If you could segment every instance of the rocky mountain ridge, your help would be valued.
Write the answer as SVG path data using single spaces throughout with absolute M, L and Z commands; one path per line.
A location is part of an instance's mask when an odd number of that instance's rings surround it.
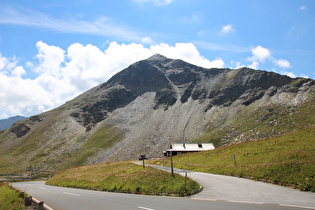
M 134 159 L 140 154 L 146 154 L 150 156 L 161 156 L 163 150 L 167 149 L 170 143 L 181 142 L 213 142 L 217 147 L 233 143 L 270 137 L 309 126 L 314 125 L 314 97 L 315 81 L 311 79 L 298 78 L 294 79 L 271 72 L 262 71 L 246 68 L 234 69 L 207 69 L 190 64 L 180 60 L 173 60 L 157 54 L 147 59 L 135 63 L 115 75 L 108 81 L 84 93 L 54 110 L 27 119 L 16 124 L 0 135 L 0 142 L 1 150 L 0 172 L 19 171 L 28 170 L 28 172 L 53 171 L 72 166 L 107 161 Z M 9 169 L 8 164 L 15 164 L 21 162 L 21 167 Z M 13 130 L 25 130 L 20 135 Z

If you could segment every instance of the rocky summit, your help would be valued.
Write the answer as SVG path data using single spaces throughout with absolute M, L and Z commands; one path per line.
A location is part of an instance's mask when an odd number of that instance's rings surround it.
M 44 173 L 52 173 L 68 167 L 99 162 L 137 159 L 138 155 L 145 154 L 150 157 L 161 157 L 171 143 L 212 142 L 217 147 L 247 141 L 259 139 L 265 139 L 314 125 L 315 119 L 314 115 L 315 111 L 314 99 L 315 81 L 311 79 L 299 78 L 292 78 L 274 73 L 246 68 L 234 69 L 208 69 L 193 65 L 178 59 L 173 60 L 157 54 L 149 58 L 135 63 L 115 75 L 105 83 L 93 88 L 61 106 L 53 110 L 25 119 L 14 124 L 8 129 L 0 132 L 0 174 L 11 173 L 31 174 Z

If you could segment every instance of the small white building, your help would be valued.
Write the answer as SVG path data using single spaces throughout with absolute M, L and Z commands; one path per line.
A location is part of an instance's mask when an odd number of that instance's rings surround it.
M 173 156 L 185 153 L 191 152 L 195 152 L 206 151 L 215 149 L 213 143 L 198 143 L 192 144 L 194 143 L 187 144 L 183 144 L 175 143 L 170 145 L 170 149 L 163 151 L 165 157 L 166 156 L 170 156 L 171 152 Z

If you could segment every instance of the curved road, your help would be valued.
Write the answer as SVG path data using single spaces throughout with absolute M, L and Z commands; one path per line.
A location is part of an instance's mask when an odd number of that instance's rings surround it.
M 290 206 L 303 207 L 311 209 L 315 209 L 315 193 L 309 192 L 303 192 L 295 189 L 262 182 L 230 176 L 218 175 L 206 173 L 183 170 L 174 168 L 174 172 L 184 176 L 187 172 L 187 176 L 192 179 L 197 181 L 200 185 L 204 187 L 203 191 L 190 197 L 194 199 L 217 200 L 223 200 L 231 202 L 264 204 L 277 204 L 281 206 Z M 170 172 L 170 168 L 153 165 L 149 166 Z
M 134 209 L 153 210 L 172 209 L 176 210 L 191 209 L 236 209 L 234 210 L 253 209 L 315 209 L 315 193 L 303 192 L 296 190 L 279 186 L 234 177 L 224 176 L 174 169 L 175 172 L 182 174 L 187 172 L 189 177 L 198 181 L 204 188 L 202 192 L 188 198 L 178 198 L 159 196 L 136 195 L 119 193 L 113 193 L 51 186 L 45 185 L 44 181 L 13 183 L 10 185 L 27 193 L 37 199 L 54 209 L 74 209 L 78 210 L 83 209 Z M 153 166 L 165 170 L 171 170 L 167 167 L 163 167 Z

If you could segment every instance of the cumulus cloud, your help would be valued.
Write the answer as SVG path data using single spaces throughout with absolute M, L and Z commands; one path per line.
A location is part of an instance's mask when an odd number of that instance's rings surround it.
M 256 62 L 258 61 L 263 63 L 267 59 L 271 59 L 272 57 L 271 58 L 271 53 L 268 49 L 258 45 L 254 48 L 252 48 L 252 52 L 253 56 L 247 59 L 250 61 L 256 61 Z
M 37 50 L 38 48 L 38 53 L 36 57 L 38 58 L 40 64 L 34 69 L 35 71 L 39 73 L 48 74 L 56 76 L 60 74 L 61 72 L 60 73 L 61 68 L 60 67 L 62 63 L 64 60 L 64 50 L 58 47 L 54 46 L 50 46 L 45 43 L 41 41 L 40 41 L 36 43 Z
M 8 62 L 7 58 L 3 57 L 2 56 L 0 52 L 0 70 L 4 69 L 4 68 L 7 64 Z
M 249 68 L 256 69 L 257 71 L 259 63 L 255 61 L 253 62 L 252 63 L 252 64 L 248 66 Z
M 278 66 L 282 68 L 291 68 L 291 65 L 289 61 L 282 59 L 277 59 L 279 60 L 274 60 L 274 63 Z
M 21 66 L 16 67 L 12 72 L 12 75 L 16 77 L 20 77 L 26 73 L 23 67 Z
M 5 58 L 0 53 L 0 63 L 1 61 L 0 70 L 0 118 L 4 118 L 8 117 L 12 115 L 22 115 L 26 113 L 37 113 L 44 110 L 43 108 L 43 104 L 52 104 L 48 96 L 47 92 L 37 83 L 30 79 L 24 79 L 20 77 L 27 73 L 22 66 L 17 66 L 17 62 L 16 58 Z
M 224 61 L 220 58 L 216 58 L 215 60 L 211 61 L 210 61 L 202 56 L 200 54 L 194 44 L 190 43 L 178 43 L 174 45 L 176 46 L 170 46 L 167 44 L 161 43 L 163 44 L 157 45 L 152 45 L 150 48 L 151 51 L 154 52 L 164 55 L 167 57 L 175 59 L 181 59 L 183 60 L 191 63 L 197 65 L 207 68 L 223 68 L 224 64 Z
M 142 43 L 145 44 L 153 44 L 153 39 L 152 41 L 151 37 L 146 37 L 142 38 Z
M 220 58 L 216 58 L 211 61 L 201 55 L 195 46 L 190 43 L 178 43 L 173 46 L 164 43 L 145 47 L 144 45 L 135 43 L 127 44 L 120 44 L 112 41 L 104 52 L 97 47 L 89 44 L 85 45 L 77 43 L 72 44 L 65 50 L 57 46 L 49 45 L 39 40 L 36 45 L 38 52 L 36 56 L 37 62 L 26 61 L 25 66 L 36 74 L 36 78 L 32 79 L 28 78 L 28 73 L 23 67 L 18 65 L 19 61 L 15 58 L 7 58 L 0 55 L 0 95 L 0 118 L 5 118 L 16 114 L 27 116 L 33 115 L 56 107 L 75 97 L 77 95 L 93 87 L 106 81 L 117 72 L 127 67 L 134 62 L 145 59 L 156 53 L 164 54 L 167 57 L 176 59 L 178 58 L 194 64 L 208 68 L 215 67 L 223 68 L 225 62 Z
M 226 25 L 222 27 L 220 34 L 225 35 L 223 34 L 227 34 L 231 32 L 235 31 L 233 27 L 231 26 L 233 25 Z
M 292 72 L 285 71 L 281 71 L 281 74 L 286 75 L 292 78 L 296 78 L 298 76 L 296 75 Z
M 272 62 L 276 67 L 281 67 L 279 68 L 284 69 L 291 68 L 291 65 L 289 61 L 281 58 L 279 59 L 273 57 L 272 54 L 269 49 L 263 47 L 258 45 L 254 48 L 251 49 L 252 53 L 252 57 L 248 57 L 247 60 L 252 62 L 248 67 L 255 69 L 258 69 L 259 64 L 264 63 L 268 60 Z M 294 73 L 286 72 L 283 74 L 288 75 L 291 77 L 296 77 L 296 76 L 292 74 Z
M 292 78 L 300 77 L 303 78 L 310 78 L 308 76 L 304 74 L 298 75 L 295 74 L 295 73 L 283 70 L 282 70 L 279 72 L 283 75 L 286 75 Z

